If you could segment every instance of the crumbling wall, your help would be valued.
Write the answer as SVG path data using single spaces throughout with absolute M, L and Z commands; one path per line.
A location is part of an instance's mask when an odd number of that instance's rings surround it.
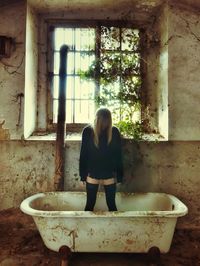
M 0 144 L 0 210 L 9 208 L 14 207 L 18 207 L 23 199 L 35 193 L 53 190 L 54 160 L 54 149 L 55 143 L 47 142 L 17 141 L 1 141 Z
M 8 6 L 1 7 L 0 18 L 0 34 L 8 37 L 12 37 L 15 43 L 15 47 L 12 53 L 10 58 L 2 58 L 0 61 L 0 118 L 1 120 L 5 119 L 5 127 L 9 129 L 10 137 L 12 139 L 20 139 L 23 134 L 23 126 L 24 104 L 24 82 L 25 78 L 24 74 L 25 68 L 25 33 L 26 7 L 24 3 L 20 2 L 19 3 L 15 3 Z
M 168 43 L 169 55 L 169 85 L 168 89 L 169 99 L 169 138 L 172 140 L 182 140 L 186 141 L 193 140 L 200 140 L 199 128 L 200 122 L 200 111 L 199 107 L 200 92 L 199 88 L 200 80 L 199 70 L 200 64 L 200 22 L 199 18 L 200 12 L 198 9 L 186 9 L 182 7 L 176 7 L 172 5 L 169 8 L 169 39 Z

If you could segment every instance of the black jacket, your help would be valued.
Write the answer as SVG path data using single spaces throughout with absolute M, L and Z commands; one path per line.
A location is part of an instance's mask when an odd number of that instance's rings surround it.
M 111 142 L 107 145 L 107 137 L 105 133 L 99 137 L 99 147 L 97 148 L 94 143 L 93 138 L 93 130 L 90 125 L 83 129 L 82 136 L 82 140 L 80 156 L 79 165 L 79 172 L 81 179 L 81 181 L 85 181 L 88 175 L 94 178 L 99 179 L 105 179 L 113 177 L 117 177 L 117 182 L 122 182 L 123 174 L 122 158 L 121 143 L 121 137 L 119 131 L 116 127 L 112 126 L 112 138 Z

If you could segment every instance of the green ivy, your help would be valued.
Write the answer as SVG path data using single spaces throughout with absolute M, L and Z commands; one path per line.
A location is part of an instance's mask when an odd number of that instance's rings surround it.
M 119 37 L 119 28 L 109 27 L 102 27 L 102 38 L 101 55 L 99 60 L 96 60 L 92 63 L 87 71 L 79 71 L 79 74 L 82 79 L 89 79 L 98 80 L 101 89 L 99 95 L 96 96 L 95 100 L 98 106 L 106 106 L 108 107 L 116 103 L 115 109 L 113 113 L 113 121 L 120 131 L 123 136 L 138 140 L 142 138 L 142 121 L 138 121 L 134 122 L 133 113 L 141 109 L 141 100 L 140 93 L 141 87 L 140 64 L 140 55 L 138 51 L 139 43 L 139 37 L 134 34 L 132 34 L 128 31 L 123 36 L 128 44 L 127 50 L 116 50 L 113 52 L 105 48 L 117 44 Z M 114 83 L 120 84 L 117 91 L 113 90 L 112 87 Z M 116 121 L 117 114 L 120 113 L 121 121 Z
M 129 121 L 119 121 L 116 125 L 119 129 L 122 135 L 125 137 L 133 138 L 135 140 L 141 140 L 143 135 L 142 127 L 142 123 L 138 121 L 134 123 L 135 122 Z

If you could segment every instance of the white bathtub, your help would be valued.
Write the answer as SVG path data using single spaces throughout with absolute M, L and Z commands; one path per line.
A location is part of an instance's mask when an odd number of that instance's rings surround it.
M 83 211 L 85 204 L 86 196 L 85 192 L 52 192 L 48 193 L 42 193 L 34 195 L 26 199 L 22 202 L 20 207 L 23 212 L 32 216 L 46 246 L 50 249 L 58 252 L 61 246 L 67 246 L 74 252 L 148 252 L 151 247 L 158 247 L 161 253 L 165 253 L 169 251 L 175 228 L 178 217 L 185 215 L 188 211 L 186 206 L 178 199 L 174 196 L 162 193 L 117 193 L 116 200 L 118 212 L 108 212 L 105 200 L 105 194 L 101 192 L 98 193 L 96 207 L 94 212 L 89 212 Z

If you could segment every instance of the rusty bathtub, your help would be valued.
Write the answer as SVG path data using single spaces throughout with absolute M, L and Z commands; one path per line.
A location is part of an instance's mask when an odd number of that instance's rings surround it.
M 178 199 L 174 196 L 163 193 L 126 193 L 118 192 L 116 195 L 116 201 L 118 208 L 118 212 L 108 212 L 105 200 L 105 194 L 99 191 L 94 212 L 84 212 L 84 208 L 86 197 L 85 192 L 50 192 L 36 194 L 26 199 L 22 202 L 20 207 L 23 212 L 32 216 L 44 242 L 47 247 L 52 250 L 57 251 L 63 246 L 67 246 L 74 252 L 143 252 L 147 252 L 153 247 L 157 247 L 161 253 L 165 253 L 169 251 L 177 220 L 177 217 L 184 216 L 188 211 L 186 206 Z

